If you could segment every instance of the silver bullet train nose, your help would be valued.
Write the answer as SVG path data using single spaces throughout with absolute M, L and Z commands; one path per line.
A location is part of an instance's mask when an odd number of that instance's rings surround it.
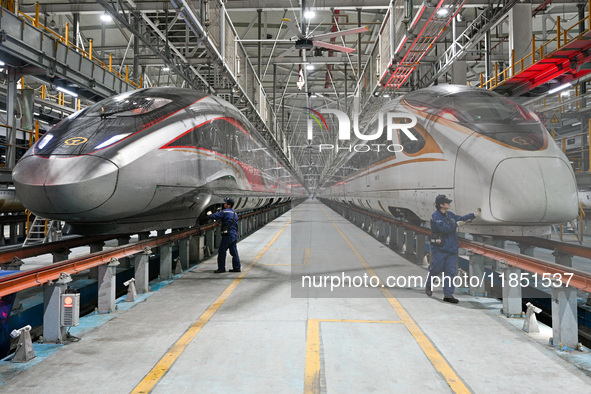
M 13 171 L 13 180 L 17 194 L 24 206 L 35 214 L 50 218 L 55 214 L 59 214 L 62 219 L 67 218 L 68 213 L 73 218 L 98 207 L 105 203 L 114 193 L 117 185 L 118 175 L 118 167 L 110 161 L 94 156 L 86 156 L 55 158 L 42 158 L 31 155 L 23 158 L 18 162 Z
M 501 221 L 527 223 L 559 223 L 569 221 L 575 218 L 578 213 L 578 203 L 576 182 L 568 164 L 558 157 L 524 157 L 520 158 L 508 158 L 500 162 L 494 172 L 490 190 L 491 215 Z

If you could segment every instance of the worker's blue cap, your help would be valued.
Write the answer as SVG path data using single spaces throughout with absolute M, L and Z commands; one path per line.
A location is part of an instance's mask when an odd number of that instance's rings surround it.
M 445 196 L 447 195 L 445 195 L 441 194 L 436 197 L 435 203 L 439 205 L 446 203 L 450 203 L 453 201 Z
M 235 203 L 233 198 L 225 198 L 224 201 L 226 203 L 232 207 L 233 207 Z

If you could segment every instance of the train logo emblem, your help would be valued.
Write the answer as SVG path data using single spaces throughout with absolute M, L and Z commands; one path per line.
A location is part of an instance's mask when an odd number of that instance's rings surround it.
M 73 146 L 79 145 L 84 143 L 88 141 L 88 139 L 83 137 L 74 137 L 69 139 L 64 142 L 66 145 Z
M 519 136 L 521 137 L 515 137 L 511 140 L 515 143 L 521 145 L 529 145 L 533 144 L 533 140 L 531 138 L 523 136 Z

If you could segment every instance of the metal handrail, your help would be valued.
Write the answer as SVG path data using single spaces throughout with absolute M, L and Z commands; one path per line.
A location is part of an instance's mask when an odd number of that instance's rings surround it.
M 50 35 L 54 36 L 68 47 L 75 50 L 105 70 L 134 87 L 137 88 L 141 88 L 142 80 L 141 76 L 138 83 L 137 83 L 129 79 L 128 74 L 128 66 L 126 66 L 126 76 L 112 69 L 111 62 L 111 55 L 110 57 L 110 61 L 108 66 L 102 61 L 93 56 L 92 45 L 92 39 L 90 39 L 88 51 L 84 50 L 69 42 L 69 38 L 61 35 L 40 23 L 39 18 L 39 4 L 37 1 L 36 6 L 35 19 L 19 10 L 16 16 L 22 16 L 24 21 L 29 21 L 34 27 L 43 31 L 47 31 Z M 66 32 L 69 32 L 69 24 L 66 22 Z M 10 11 L 7 7 L 6 9 Z
M 586 17 L 578 21 L 567 29 L 561 29 L 560 24 L 560 17 L 557 17 L 557 33 L 555 37 L 536 48 L 535 39 L 535 35 L 532 35 L 532 51 L 517 61 L 515 61 L 513 52 L 511 57 L 512 65 L 500 72 L 497 71 L 498 63 L 495 63 L 495 71 L 490 79 L 484 81 L 484 76 L 481 72 L 481 81 L 479 87 L 483 87 L 488 89 L 492 89 L 501 84 L 505 81 L 509 70 L 511 70 L 511 78 L 516 76 L 523 72 L 529 67 L 545 59 L 566 45 L 578 39 L 585 34 L 591 31 L 591 22 L 585 31 L 568 40 L 568 32 L 580 25 L 585 23 L 587 20 L 591 21 L 591 15 L 588 14 Z M 556 42 L 556 49 L 552 50 L 548 50 L 549 45 Z M 589 5 L 588 12 L 591 13 L 591 0 L 588 0 Z M 531 65 L 524 67 L 525 62 L 531 60 Z M 536 61 L 536 53 L 539 53 L 539 57 Z M 517 66 L 521 69 L 516 74 Z
M 573 287 L 586 292 L 591 292 L 591 273 L 586 272 L 548 262 L 528 256 L 521 255 L 516 253 L 510 252 L 503 249 L 467 239 L 459 238 L 459 246 L 469 251 L 497 261 L 501 261 L 510 266 L 543 276 L 543 274 L 548 274 L 552 275 L 557 274 L 564 278 L 573 274 L 568 287 Z M 431 230 L 425 227 L 413 225 L 393 218 L 386 217 L 344 204 L 333 202 L 332 203 L 383 221 L 395 224 L 413 231 L 427 236 L 431 236 Z M 585 249 L 587 254 L 591 256 L 591 248 L 572 245 L 573 247 L 570 251 L 580 250 Z
M 76 274 L 88 269 L 108 263 L 114 258 L 119 259 L 143 252 L 146 247 L 153 248 L 172 242 L 200 234 L 219 226 L 219 223 L 214 223 L 145 240 L 132 244 L 122 245 L 106 251 L 102 251 L 52 264 L 46 267 L 17 273 L 0 278 L 0 297 L 43 284 L 58 279 L 61 273 Z M 71 247 L 84 245 L 89 243 L 87 238 L 77 238 L 69 240 L 61 241 L 24 248 L 0 254 L 0 263 L 10 261 L 15 257 L 23 258 L 38 255 L 40 251 L 46 251 L 45 253 L 62 249 L 67 245 Z M 261 209 L 247 214 L 239 215 L 240 220 L 246 218 L 288 205 L 290 202 L 284 203 Z M 117 237 L 117 235 L 105 235 L 91 239 L 96 242 Z

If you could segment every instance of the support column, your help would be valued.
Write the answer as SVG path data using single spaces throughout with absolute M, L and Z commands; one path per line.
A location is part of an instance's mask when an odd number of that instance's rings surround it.
M 396 230 L 396 249 L 401 251 L 405 241 L 405 231 L 404 227 L 397 227 Z
M 214 240 L 215 238 L 214 245 L 215 251 L 217 251 L 221 242 L 221 226 L 218 226 L 214 228 L 215 233 Z
M 179 240 L 179 256 L 181 260 L 181 265 L 185 271 L 190 265 L 190 252 L 189 254 L 190 247 L 190 243 L 191 237 L 190 237 L 183 239 Z
M 557 250 L 556 250 L 552 253 L 555 257 L 555 262 L 556 264 L 568 267 L 572 267 L 572 260 L 573 256 L 569 254 L 563 253 Z
M 552 288 L 552 323 L 553 333 L 552 344 L 563 351 L 565 347 L 571 349 L 578 349 L 578 334 L 577 311 L 577 289 L 562 286 L 557 288 Z
M 70 252 L 72 251 L 67 248 L 62 248 L 57 251 L 52 253 L 53 259 L 53 263 L 55 263 L 63 261 L 68 260 Z
M 129 236 L 126 236 L 122 237 L 118 237 L 117 240 L 118 246 L 126 245 L 129 244 L 130 238 Z M 124 258 L 119 259 L 120 266 L 123 268 L 129 268 L 130 266 L 129 258 L 128 257 L 124 257 Z
M 409 256 L 414 255 L 415 251 L 415 232 L 411 230 L 406 230 L 406 234 L 405 241 L 406 249 L 405 254 Z
M 485 258 L 480 255 L 472 253 L 467 253 L 469 257 L 469 278 L 475 277 L 480 278 L 484 277 L 485 273 L 484 267 L 485 263 Z M 486 296 L 487 294 L 485 285 L 485 281 L 469 281 L 470 283 L 469 294 L 473 296 Z M 478 236 L 474 236 L 474 240 L 478 242 L 483 242 L 483 237 Z
M 99 266 L 98 291 L 98 313 L 110 313 L 115 310 L 116 290 L 116 268 L 120 263 L 116 258 L 112 258 L 110 262 L 107 264 Z
M 394 250 L 396 249 L 396 244 L 397 240 L 396 236 L 397 232 L 397 226 L 393 224 L 390 224 L 389 227 L 390 227 L 389 236 L 389 247 Z
M 147 239 L 149 238 L 150 234 L 150 232 L 140 232 L 142 233 L 138 233 L 138 241 L 148 240 Z
M 502 289 L 503 309 L 503 314 L 509 317 L 520 317 L 522 313 L 522 289 L 520 280 L 521 270 L 517 268 L 507 266 L 503 268 L 503 285 Z M 515 287 L 515 278 L 518 278 L 518 282 Z
M 202 235 L 200 235 L 195 237 L 191 237 L 189 243 L 189 249 L 190 261 L 198 263 L 204 259 L 205 243 L 205 237 Z
M 426 242 L 427 236 L 423 234 L 416 234 L 416 260 L 419 265 L 424 265 L 425 263 L 426 249 Z
M 9 234 L 10 232 L 9 238 L 10 244 L 14 244 L 18 243 L 18 237 L 17 224 L 10 224 L 9 227 Z
M 72 281 L 70 275 L 62 273 L 57 281 L 52 284 L 47 283 L 43 285 L 44 302 L 43 333 L 44 341 L 51 343 L 61 343 L 66 336 L 66 327 L 62 327 L 60 322 L 61 295 L 67 290 L 67 283 Z
M 520 250 L 520 254 L 526 255 L 529 256 L 534 257 L 534 254 L 535 246 L 530 245 L 522 243 L 518 243 L 519 248 Z
M 104 242 L 98 242 L 100 243 L 95 243 L 90 245 L 90 254 L 102 251 L 105 244 Z M 93 267 L 89 269 L 89 279 L 98 279 L 98 265 L 97 267 Z
M 172 276 L 172 250 L 173 242 L 168 243 L 160 246 L 160 280 L 169 280 Z
M 149 247 L 145 247 L 143 251 L 135 256 L 135 260 L 134 273 L 135 280 L 136 290 L 138 294 L 147 293 L 149 290 L 149 257 L 152 252 Z
M 214 255 L 214 233 L 213 229 L 206 231 L 205 236 L 205 246 L 208 251 L 209 255 L 208 257 Z
M 520 59 L 532 52 L 532 6 L 528 3 L 522 3 L 520 4 L 515 4 L 509 11 L 509 55 L 514 50 L 515 59 L 510 59 L 511 64 L 519 62 Z M 521 67 L 517 66 L 517 70 L 514 70 L 514 73 L 518 73 Z M 531 61 L 524 64 L 528 65 L 531 64 Z
M 466 60 L 462 59 L 457 59 L 452 63 L 451 70 L 451 84 L 467 85 L 467 65 Z M 457 23 L 454 17 L 452 21 L 453 35 L 454 40 L 456 40 L 458 36 L 458 33 L 463 31 L 466 26 L 466 22 Z
M 18 77 L 14 67 L 7 67 L 6 102 L 6 117 L 8 128 L 6 128 L 7 138 L 6 138 L 8 145 L 6 148 L 6 167 L 12 169 L 16 163 L 16 153 L 15 149 L 16 141 L 16 129 L 15 102 L 17 98 L 17 83 Z

